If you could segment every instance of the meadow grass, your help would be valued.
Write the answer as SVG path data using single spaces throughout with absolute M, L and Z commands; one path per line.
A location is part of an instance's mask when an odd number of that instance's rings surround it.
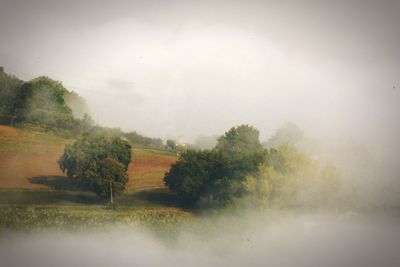
M 196 218 L 193 213 L 174 208 L 134 207 L 126 207 L 122 209 L 113 210 L 103 206 L 87 206 L 83 205 L 63 206 L 51 206 L 30 205 L 26 206 L 0 206 L 0 233 L 6 231 L 25 231 L 32 232 L 46 230 L 76 231 L 77 230 L 94 230 L 109 229 L 113 227 L 132 227 L 141 226 L 149 228 L 161 234 L 167 235 L 171 233 L 173 227 L 194 221 Z

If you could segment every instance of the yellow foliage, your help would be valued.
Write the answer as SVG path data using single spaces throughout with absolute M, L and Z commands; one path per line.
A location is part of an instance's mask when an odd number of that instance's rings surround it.
M 259 203 L 270 205 L 287 206 L 318 206 L 330 204 L 338 193 L 340 189 L 340 184 L 339 175 L 335 167 L 328 164 L 321 167 L 320 163 L 301 153 L 291 146 L 282 146 L 276 152 L 279 153 L 279 168 L 273 163 L 261 165 L 257 174 L 246 177 L 243 183 L 244 188 L 249 194 L 250 199 Z M 282 164 L 285 166 L 282 170 Z

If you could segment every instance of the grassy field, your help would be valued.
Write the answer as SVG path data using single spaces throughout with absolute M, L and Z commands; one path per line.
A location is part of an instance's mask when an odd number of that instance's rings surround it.
M 63 152 L 65 145 L 74 141 L 53 134 L 40 131 L 18 129 L 0 125 L 0 205 L 5 206 L 15 205 L 22 206 L 43 205 L 58 206 L 73 205 L 94 206 L 98 205 L 104 207 L 104 203 L 97 196 L 90 192 L 83 192 L 77 189 L 71 182 L 60 170 L 56 162 Z M 123 206 L 164 207 L 174 206 L 176 202 L 174 198 L 165 187 L 163 181 L 164 174 L 177 158 L 167 151 L 133 147 L 132 152 L 133 158 L 128 170 L 129 181 L 124 195 L 118 199 L 118 205 Z
M 173 237 L 178 225 L 181 226 L 188 223 L 192 223 L 198 220 L 192 213 L 173 208 L 137 207 L 130 207 L 120 208 L 116 210 L 110 210 L 103 207 L 95 206 L 67 206 L 22 206 L 0 207 L 0 232 L 13 230 L 14 231 L 35 232 L 45 230 L 67 231 L 98 230 L 115 229 L 119 227 L 136 227 L 141 226 L 167 237 Z
M 70 139 L 65 139 L 50 133 L 26 131 L 0 125 L 0 188 L 19 189 L 47 189 L 51 188 L 51 182 L 46 184 L 46 180 L 62 179 L 63 175 L 56 162 L 63 152 L 65 145 L 74 141 Z M 133 147 L 132 155 L 133 159 L 128 171 L 129 177 L 129 181 L 126 192 L 129 193 L 151 189 L 164 188 L 163 176 L 170 166 L 177 158 L 166 151 L 151 149 Z

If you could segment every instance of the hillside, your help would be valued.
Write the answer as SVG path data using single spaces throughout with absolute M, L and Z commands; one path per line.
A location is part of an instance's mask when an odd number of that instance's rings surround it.
M 65 145 L 72 142 L 72 139 L 66 139 L 53 134 L 40 131 L 29 130 L 28 131 L 0 125 L 0 189 L 21 189 L 36 190 L 57 189 L 68 189 L 67 185 L 63 188 L 63 183 L 68 183 L 68 180 L 60 170 L 56 162 L 62 153 Z M 164 173 L 168 170 L 170 166 L 177 158 L 166 151 L 151 149 L 132 147 L 133 160 L 128 169 L 129 181 L 127 185 L 126 193 L 131 193 L 151 189 L 160 189 L 164 188 L 163 177 Z

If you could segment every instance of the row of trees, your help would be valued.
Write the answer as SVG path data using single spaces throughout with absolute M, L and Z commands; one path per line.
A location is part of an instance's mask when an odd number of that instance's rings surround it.
M 218 139 L 216 147 L 211 150 L 190 150 L 183 154 L 165 175 L 164 180 L 169 189 L 178 195 L 184 203 L 191 206 L 202 205 L 222 206 L 238 201 L 251 200 L 252 203 L 265 204 L 292 205 L 307 205 L 317 203 L 322 204 L 328 203 L 339 191 L 339 177 L 335 168 L 330 165 L 321 166 L 318 162 L 297 151 L 293 146 L 285 145 L 278 148 L 264 149 L 260 143 L 258 130 L 249 125 L 242 125 L 231 129 Z
M 8 124 L 12 122 L 33 124 L 48 130 L 59 132 L 74 137 L 89 131 L 100 133 L 109 137 L 124 137 L 132 143 L 141 146 L 161 149 L 165 148 L 162 139 L 147 137 L 135 132 L 130 132 L 126 133 L 117 128 L 113 128 L 101 127 L 95 124 L 94 120 L 90 117 L 88 107 L 85 100 L 75 92 L 67 90 L 62 83 L 43 76 L 25 82 L 12 75 L 7 74 L 1 68 L 0 73 L 0 123 Z
M 9 75 L 3 71 L 2 67 L 0 70 L 0 115 L 7 116 L 15 115 L 13 111 L 14 111 L 14 104 L 16 99 L 16 95 L 18 91 L 21 87 L 23 83 L 23 81 L 12 75 Z
M 94 122 L 89 118 L 88 109 L 85 100 L 73 91 L 69 91 L 59 82 L 43 76 L 24 82 L 13 76 L 0 71 L 0 115 L 4 118 L 8 118 L 15 117 L 15 122 L 22 123 L 28 123 L 37 125 L 43 128 L 52 130 L 61 129 L 73 131 L 77 132 L 88 126 L 88 123 Z M 3 123 L 7 123 L 6 119 Z
M 134 144 L 140 145 L 145 147 L 149 147 L 153 148 L 162 149 L 164 148 L 163 140 L 160 138 L 153 138 L 145 136 L 142 135 L 134 131 L 135 132 L 129 132 L 124 134 L 124 137 L 130 141 Z

